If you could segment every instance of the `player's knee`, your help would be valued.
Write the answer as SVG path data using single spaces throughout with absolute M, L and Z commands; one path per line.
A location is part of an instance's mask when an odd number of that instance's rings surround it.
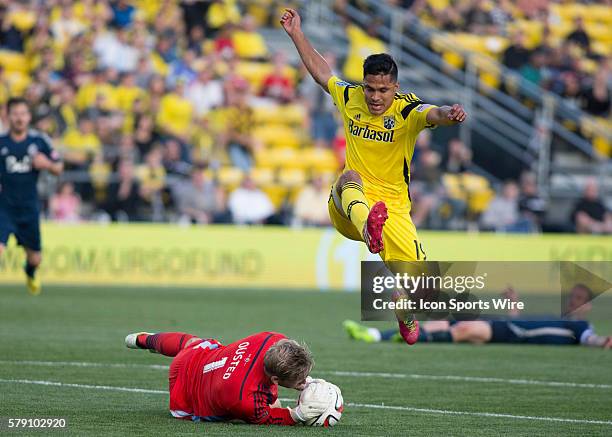
M 0 256 L 2 256 L 5 250 L 5 246 L 4 244 L 0 244 Z
M 33 265 L 31 266 L 37 267 L 41 264 L 42 260 L 42 256 L 40 252 L 32 252 L 27 254 L 27 260 L 28 264 Z
M 351 182 L 355 182 L 362 186 L 362 180 L 358 172 L 351 170 L 344 171 L 338 180 L 337 188 L 340 195 L 342 188 L 346 183 Z

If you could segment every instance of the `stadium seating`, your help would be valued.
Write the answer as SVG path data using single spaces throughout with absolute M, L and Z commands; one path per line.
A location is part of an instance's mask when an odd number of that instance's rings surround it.
M 87 183 L 79 183 L 77 189 L 91 212 L 104 205 L 104 201 L 90 195 L 102 193 L 117 179 L 119 164 L 132 159 L 137 181 L 147 186 L 172 192 L 169 181 L 188 176 L 190 165 L 206 166 L 207 178 L 216 182 L 227 194 L 240 185 L 246 173 L 266 192 L 277 208 L 290 206 L 301 186 L 318 177 L 330 186 L 344 163 L 341 134 L 333 142 L 335 149 L 315 147 L 309 131 L 309 108 L 300 94 L 303 72 L 294 65 L 278 64 L 278 41 L 267 41 L 257 25 L 276 23 L 279 4 L 272 0 L 253 1 L 227 0 L 212 2 L 205 17 L 193 21 L 204 28 L 202 37 L 193 36 L 191 19 L 184 18 L 179 1 L 134 0 L 134 15 L 121 31 L 108 0 L 99 0 L 90 12 L 82 2 L 61 2 L 42 6 L 49 23 L 24 8 L 10 16 L 8 21 L 22 36 L 22 46 L 0 47 L 0 103 L 5 103 L 10 96 L 26 95 L 36 109 L 35 125 L 50 134 L 59 150 L 81 156 L 67 174 L 66 178 L 89 176 L 90 189 L 81 190 Z M 503 84 L 499 61 L 515 30 L 525 33 L 530 49 L 541 43 L 545 28 L 542 22 L 518 14 L 496 35 L 481 35 L 461 30 L 435 34 L 430 44 L 454 68 L 465 68 L 465 50 L 475 55 L 473 59 L 484 93 L 503 86 L 510 92 L 517 87 L 515 79 L 507 77 Z M 551 39 L 558 42 L 573 29 L 575 16 L 584 18 L 595 54 L 608 55 L 612 52 L 612 8 L 595 5 L 555 4 L 550 5 Z M 446 175 L 443 182 L 452 197 L 465 201 L 474 216 L 484 210 L 493 193 L 487 180 L 475 175 Z M 364 47 L 386 50 L 384 42 L 348 21 L 344 24 L 350 48 L 351 73 L 359 77 Z M 223 97 L 212 106 L 197 111 L 188 91 L 203 69 L 211 73 L 209 80 L 216 81 Z M 588 139 L 603 156 L 611 153 L 610 139 L 601 133 L 610 128 L 610 121 L 602 117 L 576 121 L 571 127 Z M 230 131 L 241 127 L 253 141 L 245 149 L 252 159 L 247 172 L 235 165 L 228 151 Z M 265 79 L 278 73 L 292 85 L 297 98 L 284 101 L 261 93 Z M 109 47 L 128 51 L 109 57 L 114 63 L 136 50 L 135 65 L 104 64 L 101 52 Z M 146 167 L 147 157 L 152 149 L 160 149 L 163 163 L 153 171 Z M 426 0 L 434 12 L 457 6 L 457 2 L 446 0 Z M 592 74 L 598 70 L 598 61 L 581 56 L 581 71 Z M 80 120 L 87 118 L 93 122 L 93 133 L 81 132 Z M 235 108 L 235 96 L 247 96 L 248 110 Z M 178 139 L 181 150 L 173 152 L 166 143 Z M 173 202 L 168 202 L 169 212 L 162 220 L 175 216 Z M 424 21 L 437 26 L 434 16 L 422 16 Z M 487 1 L 488 9 L 496 2 Z

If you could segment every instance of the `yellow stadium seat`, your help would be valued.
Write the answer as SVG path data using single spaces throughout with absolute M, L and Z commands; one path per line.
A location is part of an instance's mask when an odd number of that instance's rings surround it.
M 255 159 L 255 162 L 258 167 L 266 168 L 275 167 L 274 162 L 275 154 L 273 149 L 262 148 L 262 149 L 256 151 L 254 155 Z
M 247 80 L 251 85 L 253 91 L 257 92 L 261 86 L 265 77 L 273 71 L 274 67 L 272 63 L 266 63 L 246 61 L 237 62 L 236 68 L 236 72 Z M 291 80 L 295 83 L 297 78 L 297 72 L 292 66 L 286 66 L 283 71 L 283 75 L 287 76 Z
M 303 163 L 304 167 L 311 168 L 319 172 L 328 171 L 332 172 L 338 170 L 339 164 L 334 154 L 330 149 L 311 147 L 303 149 L 299 153 L 299 161 Z
M 306 116 L 304 105 L 292 104 L 290 105 L 280 105 L 256 107 L 253 111 L 254 119 L 257 124 L 275 124 L 298 125 L 302 125 Z
M 480 213 L 484 211 L 495 194 L 491 189 L 487 179 L 479 175 L 469 173 L 465 173 L 460 175 L 449 174 L 445 174 L 442 179 L 448 193 L 451 198 L 466 200 L 470 212 L 476 213 Z
M 22 10 L 18 11 L 8 12 L 7 20 L 11 23 L 22 33 L 27 33 L 33 28 L 36 23 L 37 18 L 36 14 L 34 10 Z
M 452 37 L 455 45 L 471 51 L 484 54 L 488 54 L 495 57 L 499 56 L 505 49 L 509 43 L 508 39 L 500 36 L 482 36 L 464 33 L 454 33 Z
M 499 64 L 489 57 L 481 55 L 476 55 L 473 59 L 478 70 L 480 79 L 482 83 L 490 87 L 494 88 L 498 88 L 500 83 L 500 71 Z
M 586 31 L 591 38 L 597 41 L 604 43 L 612 43 L 612 28 L 609 24 L 595 23 L 586 23 L 585 28 Z
M 8 72 L 15 72 L 28 73 L 28 63 L 26 58 L 23 54 L 11 51 L 5 50 L 0 50 L 0 65 Z
M 239 62 L 236 66 L 236 73 L 244 78 L 251 84 L 252 90 L 257 91 L 260 87 L 265 77 L 272 69 L 272 65 L 268 63 L 246 62 Z
M 449 0 L 427 0 L 428 5 L 434 9 L 439 10 L 443 10 L 449 6 Z
M 233 32 L 231 36 L 236 55 L 240 58 L 248 59 L 263 58 L 268 56 L 269 52 L 265 40 L 261 34 L 254 31 L 247 31 L 238 29 Z
M 444 61 L 453 67 L 459 69 L 463 67 L 464 63 L 464 59 L 462 55 L 458 51 L 448 50 L 444 50 L 442 53 L 442 57 Z
M 297 151 L 293 149 L 281 148 L 277 148 L 273 149 L 266 149 L 258 150 L 255 154 L 256 163 L 258 167 L 280 167 L 285 165 L 288 163 L 296 162 L 298 157 Z
M 274 184 L 275 185 L 265 186 L 261 188 L 268 196 L 275 207 L 276 208 L 280 208 L 285 200 L 287 196 L 288 189 L 282 185 Z
M 247 5 L 247 14 L 253 17 L 259 26 L 265 26 L 268 16 L 268 9 L 270 5 L 263 2 L 248 2 L 252 4 Z
M 508 25 L 508 30 L 510 34 L 514 34 L 516 32 L 522 32 L 525 37 L 525 44 L 527 48 L 532 49 L 539 45 L 541 43 L 542 39 L 543 28 L 544 26 L 542 22 L 538 21 L 521 20 L 517 20 Z
M 594 74 L 600 67 L 600 65 L 595 61 L 591 59 L 586 58 L 582 58 L 580 61 L 580 70 L 583 72 L 590 74 Z
M 217 172 L 217 179 L 220 185 L 224 187 L 235 187 L 239 185 L 242 181 L 244 175 L 243 171 L 238 168 L 234 167 L 221 167 Z
M 465 200 L 466 196 L 460 184 L 458 175 L 452 174 L 444 174 L 442 177 L 442 181 L 445 188 L 449 196 L 454 199 Z
M 478 214 L 484 212 L 487 208 L 490 202 L 494 196 L 494 192 L 489 189 L 473 193 L 469 196 L 468 205 L 468 209 L 472 212 Z
M 264 186 L 272 185 L 274 181 L 274 171 L 270 168 L 265 167 L 259 168 L 261 167 L 256 167 L 251 170 L 250 174 L 252 178 L 257 185 L 261 187 L 266 187 Z
M 591 5 L 585 6 L 584 12 L 584 16 L 585 20 L 590 21 L 596 21 L 598 22 L 612 24 L 612 7 L 605 5 L 596 5 L 595 4 Z
M 252 133 L 254 137 L 260 140 L 268 147 L 276 147 L 297 148 L 300 144 L 300 139 L 296 134 L 295 130 L 283 125 L 265 125 L 254 128 Z
M 610 140 L 604 136 L 596 136 L 593 140 L 593 148 L 600 153 L 603 157 L 612 158 L 612 144 Z
M 567 22 L 571 22 L 575 17 L 580 16 L 584 16 L 585 12 L 584 6 L 579 4 L 570 3 L 562 5 L 554 4 L 550 4 L 550 10 L 553 15 L 557 15 L 560 19 Z
M 474 192 L 485 191 L 490 189 L 489 182 L 485 177 L 478 175 L 470 173 L 465 173 L 461 175 L 461 183 L 466 190 L 470 192 Z
M 7 81 L 9 85 L 10 94 L 14 96 L 22 95 L 30 84 L 31 80 L 30 76 L 17 71 L 9 72 L 5 74 Z
M 285 187 L 290 188 L 301 186 L 305 184 L 307 180 L 306 173 L 304 170 L 296 168 L 284 168 L 279 170 L 278 180 L 281 185 Z
M 457 46 L 459 46 L 465 49 L 481 53 L 487 52 L 485 42 L 483 38 L 477 35 L 464 33 L 456 33 L 452 35 Z
M 611 55 L 612 55 L 612 44 L 599 41 L 592 41 L 591 46 L 592 51 L 600 55 L 607 57 Z
M 550 25 L 551 35 L 555 38 L 564 39 L 568 34 L 574 30 L 574 24 L 571 22 L 563 22 L 556 24 Z
M 155 19 L 159 11 L 161 6 L 161 2 L 157 1 L 147 0 L 134 0 L 135 5 L 138 9 L 139 12 L 148 23 L 152 23 Z
M 449 35 L 441 33 L 436 33 L 432 35 L 430 42 L 433 51 L 438 52 L 442 52 L 450 48 L 451 46 L 449 39 Z

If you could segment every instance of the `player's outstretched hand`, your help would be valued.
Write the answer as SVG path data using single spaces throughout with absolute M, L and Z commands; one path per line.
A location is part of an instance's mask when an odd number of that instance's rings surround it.
M 285 11 L 281 17 L 280 22 L 282 26 L 289 36 L 293 36 L 294 35 L 301 30 L 301 18 L 297 11 L 286 7 Z
M 460 104 L 454 104 L 448 114 L 448 118 L 453 121 L 455 121 L 459 123 L 463 122 L 467 117 L 467 114 L 464 109 Z
M 605 342 L 604 343 L 602 347 L 607 350 L 612 349 L 612 336 L 608 336 L 610 337 L 607 337 Z
M 38 169 L 39 170 L 44 170 L 50 168 L 52 164 L 52 162 L 47 156 L 42 153 L 39 152 L 34 155 L 32 161 L 34 168 Z

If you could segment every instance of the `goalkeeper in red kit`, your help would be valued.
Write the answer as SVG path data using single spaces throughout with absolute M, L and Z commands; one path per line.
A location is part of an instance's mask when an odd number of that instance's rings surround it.
M 254 424 L 295 425 L 319 416 L 327 408 L 329 400 L 312 390 L 304 391 L 297 408 L 282 408 L 278 399 L 278 385 L 302 391 L 312 381 L 308 376 L 314 364 L 310 351 L 306 347 L 278 333 L 272 332 L 260 332 L 225 346 L 213 339 L 204 339 L 185 333 L 156 333 L 130 333 L 125 340 L 126 347 L 134 349 L 145 349 L 174 358 L 169 369 L 170 412 L 175 418 L 197 421 L 220 421 L 239 420 Z M 309 399 L 303 399 L 307 391 Z

